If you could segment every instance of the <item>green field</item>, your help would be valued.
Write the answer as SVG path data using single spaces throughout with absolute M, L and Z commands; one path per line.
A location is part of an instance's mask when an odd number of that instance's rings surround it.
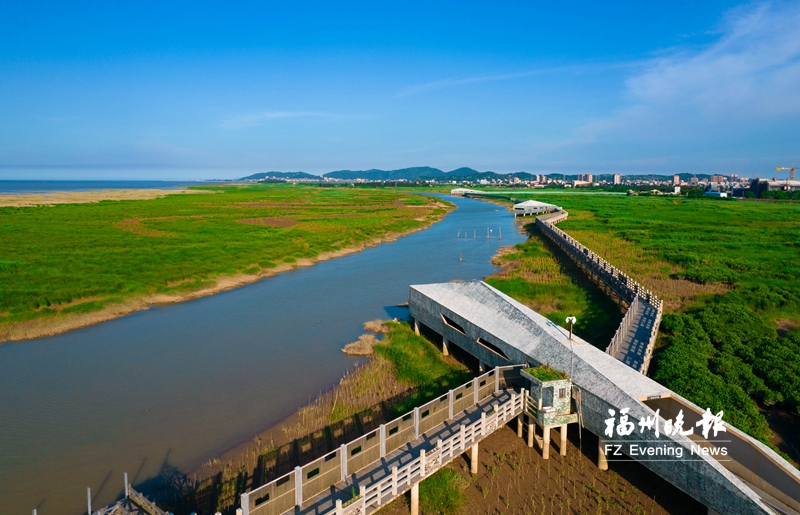
M 781 409 L 798 416 L 800 408 L 800 212 L 800 205 L 667 197 L 631 197 L 588 195 L 549 195 L 540 200 L 563 206 L 571 216 L 558 226 L 665 299 L 666 311 L 650 376 L 703 407 L 725 411 L 725 419 L 763 441 L 768 442 L 773 436 L 762 410 Z M 554 254 L 536 237 L 519 248 L 530 256 L 531 276 L 539 281 L 525 285 L 524 274 L 517 273 L 517 281 L 491 281 L 495 285 L 530 305 L 572 305 L 580 321 L 580 298 L 592 298 L 558 272 L 545 276 Z M 565 269 L 562 258 L 554 272 Z M 594 310 L 602 311 L 602 303 L 597 303 Z
M 241 274 L 255 275 L 302 260 L 316 260 L 321 254 L 351 248 L 427 226 L 450 209 L 434 199 L 381 189 L 301 187 L 286 184 L 199 188 L 197 193 L 172 195 L 155 199 L 28 207 L 0 207 L 0 327 L 24 321 L 50 321 L 74 313 L 90 313 L 115 303 L 156 294 L 179 295 L 214 285 L 220 277 Z

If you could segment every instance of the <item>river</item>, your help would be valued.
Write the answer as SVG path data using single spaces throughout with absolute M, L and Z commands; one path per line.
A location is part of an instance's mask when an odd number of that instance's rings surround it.
M 184 303 L 156 307 L 123 318 L 57 336 L 0 346 L 0 515 L 29 515 L 34 507 L 40 515 L 77 515 L 86 511 L 86 488 L 91 487 L 94 510 L 119 497 L 125 471 L 134 485 L 158 475 L 164 466 L 189 471 L 289 416 L 296 409 L 337 382 L 355 360 L 341 353 L 341 348 L 361 335 L 363 321 L 396 316 L 396 305 L 407 301 L 408 285 L 485 277 L 496 269 L 488 262 L 498 247 L 524 241 L 507 209 L 473 199 L 446 197 L 459 208 L 428 229 L 364 251 L 278 275 L 238 289 Z M 487 240 L 487 225 L 493 232 Z

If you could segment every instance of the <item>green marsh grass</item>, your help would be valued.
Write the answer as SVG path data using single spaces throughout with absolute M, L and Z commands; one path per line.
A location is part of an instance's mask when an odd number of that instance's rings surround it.
M 282 263 L 293 264 L 300 260 L 313 260 L 323 253 L 339 251 L 424 227 L 448 211 L 439 201 L 390 190 L 377 189 L 304 187 L 283 184 L 197 188 L 200 193 L 171 195 L 151 200 L 104 201 L 96 203 L 0 208 L 0 315 L 0 326 L 21 321 L 51 319 L 74 313 L 86 313 L 126 300 L 156 294 L 182 294 L 214 285 L 219 278 L 236 274 L 257 275 Z M 59 311 L 53 309 L 72 303 Z M 258 223 L 241 222 L 255 219 Z

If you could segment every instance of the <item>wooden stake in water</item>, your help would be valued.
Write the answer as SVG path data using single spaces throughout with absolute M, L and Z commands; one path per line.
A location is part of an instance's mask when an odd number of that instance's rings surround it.
M 460 238 L 460 229 L 457 235 L 457 238 Z
M 88 515 L 92 515 L 91 500 L 91 490 L 88 486 L 87 489 L 87 499 Z
M 473 239 L 476 239 L 476 230 L 474 230 Z
M 487 226 L 487 234 L 486 238 L 489 239 L 490 239 L 490 230 Z
M 460 252 L 459 261 L 462 262 L 463 262 L 463 258 L 461 253 Z
M 497 239 L 502 240 L 502 229 L 503 228 L 499 227 L 499 238 Z

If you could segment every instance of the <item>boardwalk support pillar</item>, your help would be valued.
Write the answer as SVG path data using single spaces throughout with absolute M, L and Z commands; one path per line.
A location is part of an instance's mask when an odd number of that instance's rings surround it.
M 443 351 L 442 351 L 444 356 L 449 356 L 449 354 L 448 341 L 446 337 L 443 337 Z
M 567 427 L 569 427 L 565 424 L 560 426 L 559 432 L 560 434 L 560 443 L 559 448 L 561 456 L 567 456 Z
M 600 470 L 608 470 L 608 464 L 605 453 L 601 442 L 598 445 L 598 456 L 597 465 Z
M 549 457 L 550 439 L 551 437 L 550 432 L 551 428 L 546 426 L 543 429 L 542 455 L 543 459 L 547 460 Z
M 419 515 L 419 483 L 415 483 L 411 488 L 411 509 L 410 511 L 411 515 Z
M 473 474 L 478 474 L 478 457 L 479 445 L 477 441 L 471 448 L 470 472 Z
M 521 438 L 523 435 L 523 414 L 520 414 L 517 418 L 517 436 Z
M 535 425 L 532 418 L 528 415 L 528 427 L 527 444 L 529 448 L 532 448 L 534 444 L 535 429 Z

